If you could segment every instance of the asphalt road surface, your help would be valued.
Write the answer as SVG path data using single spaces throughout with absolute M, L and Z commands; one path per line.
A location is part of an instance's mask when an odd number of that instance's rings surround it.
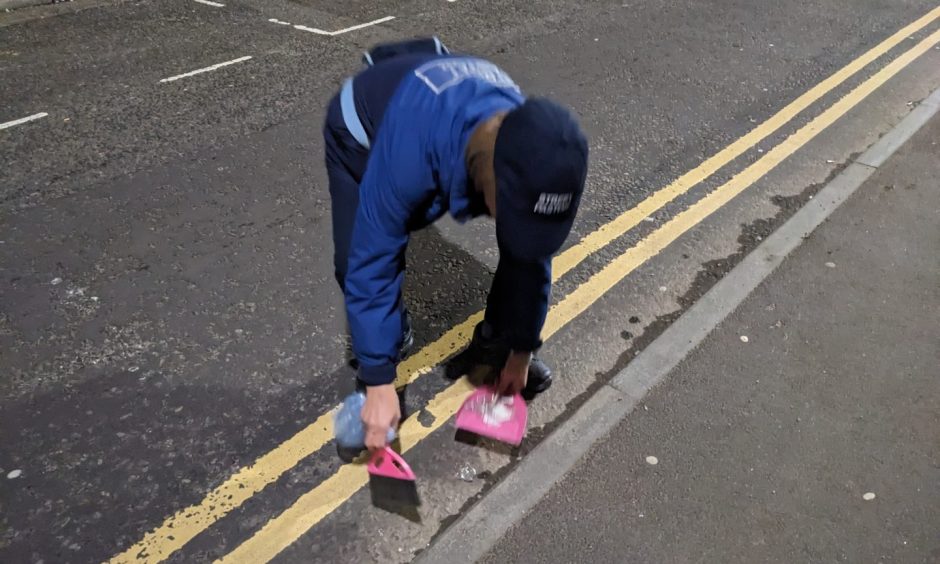
M 481 561 L 490 563 L 563 562 L 883 562 L 932 563 L 940 560 L 940 379 L 940 340 L 935 327 L 940 308 L 940 259 L 934 249 L 940 240 L 940 118 L 937 114 L 813 233 L 653 391 L 633 413 L 613 428 Z
M 934 0 L 627 2 L 221 0 L 79 1 L 0 15 L 0 562 L 175 561 L 408 561 L 603 380 L 612 374 L 715 281 L 746 249 L 795 209 L 826 176 L 940 84 L 939 11 Z M 329 443 L 329 412 L 352 387 L 352 375 L 343 365 L 341 301 L 332 279 L 329 209 L 320 137 L 324 105 L 343 79 L 358 68 L 360 52 L 375 42 L 436 32 L 454 50 L 488 56 L 507 70 L 528 93 L 553 96 L 575 109 L 592 141 L 590 188 L 561 264 L 543 355 L 558 371 L 558 383 L 532 406 L 530 435 L 519 451 L 455 443 L 446 421 L 466 386 L 449 382 L 440 364 L 466 343 L 474 314 L 482 309 L 494 264 L 492 225 L 483 220 L 460 228 L 447 222 L 413 237 L 405 297 L 415 321 L 419 351 L 403 369 L 410 417 L 402 432 L 406 456 L 420 476 L 424 506 L 414 522 L 370 508 L 361 467 L 341 465 Z M 680 213 L 735 181 L 743 193 L 719 213 Z M 842 113 L 803 130 L 841 100 L 862 128 L 826 137 Z M 771 154 L 798 151 L 777 173 Z M 869 99 L 851 94 L 864 83 L 878 91 Z M 464 465 L 477 471 L 471 483 L 455 477 Z

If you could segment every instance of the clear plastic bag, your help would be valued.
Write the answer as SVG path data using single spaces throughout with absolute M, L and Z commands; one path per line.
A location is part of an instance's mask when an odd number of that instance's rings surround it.
M 499 426 L 511 419 L 514 407 L 514 398 L 511 396 L 505 396 L 495 393 L 471 397 L 465 404 L 465 408 L 478 415 L 485 424 L 491 426 Z
M 365 401 L 365 394 L 361 392 L 355 392 L 345 398 L 340 408 L 334 416 L 334 434 L 337 445 L 344 449 L 364 449 L 364 428 L 361 417 L 361 411 Z M 397 437 L 395 428 L 389 428 L 387 440 L 390 444 Z

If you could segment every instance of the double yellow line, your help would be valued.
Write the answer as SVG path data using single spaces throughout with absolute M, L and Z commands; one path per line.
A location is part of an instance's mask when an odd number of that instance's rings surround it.
M 898 57 L 737 175 L 680 213 L 605 266 L 551 308 L 542 336 L 546 340 L 595 302 L 624 277 L 756 181 L 846 113 L 894 75 L 940 41 L 939 30 Z M 904 28 L 811 89 L 743 137 L 610 222 L 595 230 L 556 258 L 553 263 L 554 279 L 559 278 L 597 251 L 626 233 L 641 221 L 710 176 L 772 134 L 825 95 L 915 33 L 940 18 L 940 6 Z M 332 437 L 332 410 L 259 459 L 252 465 L 241 469 L 210 492 L 202 502 L 179 511 L 127 550 L 114 557 L 111 562 L 160 562 L 327 443 Z M 363 467 L 345 465 L 219 561 L 266 563 L 348 499 L 368 481 Z M 483 316 L 479 311 L 399 365 L 397 385 L 410 384 L 455 353 L 468 342 L 474 326 Z M 463 378 L 435 396 L 425 408 L 434 421 L 420 425 L 414 418 L 404 421 L 400 433 L 402 450 L 408 451 L 450 418 L 471 388 Z

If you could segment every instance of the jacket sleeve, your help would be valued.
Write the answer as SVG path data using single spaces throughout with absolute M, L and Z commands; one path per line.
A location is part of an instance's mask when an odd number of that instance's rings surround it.
M 508 313 L 518 322 L 510 326 L 508 344 L 512 350 L 530 352 L 537 350 L 542 345 L 541 334 L 547 315 L 551 292 L 551 259 L 535 262 L 523 262 L 510 259 L 511 265 L 510 269 L 515 275 L 516 283 L 513 287 L 514 295 Z
M 542 346 L 541 334 L 547 315 L 551 292 L 551 260 L 533 262 L 520 260 L 502 251 L 487 303 L 486 318 L 506 340 L 511 350 L 523 352 L 534 352 Z
M 419 148 L 411 139 L 395 139 L 386 128 L 376 139 L 365 174 L 360 185 L 360 200 L 351 241 L 345 289 L 345 298 L 354 351 L 359 362 L 359 378 L 366 386 L 392 383 L 395 379 L 400 347 L 402 342 L 402 288 L 405 266 L 405 253 L 409 237 L 408 222 L 427 194 Z

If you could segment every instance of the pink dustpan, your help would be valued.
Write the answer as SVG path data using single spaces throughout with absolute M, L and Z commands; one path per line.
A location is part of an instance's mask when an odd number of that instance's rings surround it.
M 500 395 L 492 387 L 480 387 L 467 398 L 459 409 L 456 419 L 456 428 L 462 430 L 510 444 L 516 446 L 520 444 L 525 434 L 527 421 L 527 406 L 521 394 L 506 396 Z

